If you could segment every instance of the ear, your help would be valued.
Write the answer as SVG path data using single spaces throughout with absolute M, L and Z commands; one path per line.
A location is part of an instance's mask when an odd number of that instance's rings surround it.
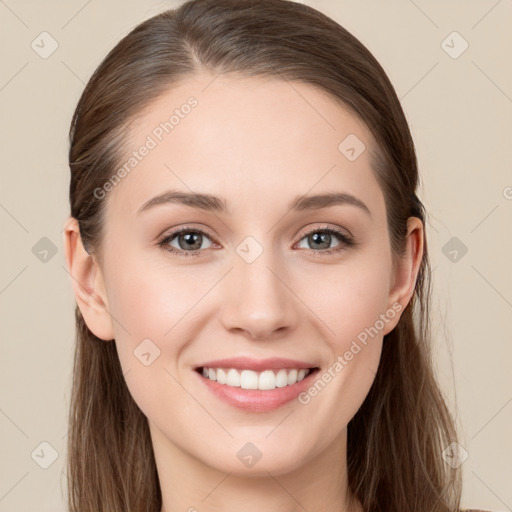
M 114 333 L 112 319 L 109 310 L 108 300 L 102 271 L 94 256 L 89 254 L 84 248 L 80 234 L 77 219 L 70 217 L 65 224 L 63 235 L 66 262 L 77 304 L 88 327 L 98 338 L 105 340 L 114 340 Z
M 387 309 L 397 312 L 393 318 L 388 321 L 383 331 L 384 335 L 392 331 L 397 325 L 402 313 L 405 309 L 413 295 L 420 265 L 422 260 L 424 247 L 424 228 L 421 219 L 414 217 L 408 217 L 407 227 L 406 250 L 404 255 L 396 259 L 391 285 L 388 298 Z

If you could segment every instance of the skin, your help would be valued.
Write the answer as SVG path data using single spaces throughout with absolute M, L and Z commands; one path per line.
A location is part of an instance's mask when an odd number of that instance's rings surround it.
M 347 425 L 365 399 L 377 372 L 384 335 L 397 325 L 401 312 L 395 315 L 307 406 L 294 401 L 267 413 L 242 411 L 216 399 L 192 371 L 203 361 L 226 357 L 286 357 L 313 362 L 324 371 L 351 346 L 353 340 L 396 304 L 403 310 L 412 297 L 423 250 L 423 226 L 418 218 L 409 218 L 406 256 L 393 266 L 384 198 L 369 163 L 369 149 L 376 146 L 374 138 L 363 123 L 324 92 L 309 85 L 282 81 L 199 74 L 172 88 L 149 106 L 133 123 L 127 155 L 141 146 L 154 128 L 193 95 L 199 103 L 106 197 L 102 260 L 85 253 L 75 219 L 69 218 L 64 233 L 66 257 L 78 305 L 90 330 L 107 343 L 115 340 L 127 386 L 137 404 L 148 418 L 166 512 L 191 510 L 210 511 L 334 511 L 363 510 L 358 500 L 349 508 L 346 465 Z M 149 199 L 169 189 L 207 193 L 225 198 L 230 211 L 226 214 L 175 204 L 158 205 L 139 215 L 136 210 Z M 353 205 L 337 205 L 314 211 L 290 212 L 287 206 L 297 195 L 336 191 L 352 193 L 369 207 L 371 216 Z M 199 257 L 179 257 L 158 246 L 158 236 L 185 225 L 205 231 Z M 360 242 L 354 247 L 346 247 L 334 236 L 323 245 L 317 246 L 306 236 L 328 226 L 342 229 Z M 355 161 L 349 161 L 337 148 L 347 134 L 355 134 L 367 147 Z M 150 338 L 161 354 L 147 367 L 132 354 L 141 341 Z M 264 252 L 249 264 L 235 250 L 248 235 L 256 239 Z M 249 441 L 263 454 L 260 460 L 249 469 L 235 455 Z M 325 254 L 325 248 L 343 247 L 339 253 Z M 176 236 L 171 246 L 186 251 Z

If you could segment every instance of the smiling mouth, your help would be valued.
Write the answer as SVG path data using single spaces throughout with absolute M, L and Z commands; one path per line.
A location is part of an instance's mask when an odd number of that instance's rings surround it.
M 247 369 L 241 370 L 234 368 L 219 368 L 199 367 L 194 370 L 207 379 L 229 387 L 238 388 L 249 390 L 260 390 L 264 391 L 291 386 L 301 381 L 309 375 L 316 373 L 319 369 L 318 367 L 310 368 L 297 368 L 269 369 L 261 371 L 256 371 Z

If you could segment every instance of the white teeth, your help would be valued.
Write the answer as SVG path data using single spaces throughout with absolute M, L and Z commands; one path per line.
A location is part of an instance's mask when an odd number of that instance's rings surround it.
M 287 384 L 289 385 L 294 383 L 297 382 L 298 369 L 292 369 L 288 374 L 288 380 Z
M 276 387 L 284 387 L 288 385 L 288 378 L 286 370 L 282 369 L 277 372 L 275 381 Z
M 213 381 L 233 387 L 240 387 L 243 389 L 248 389 L 270 390 L 282 387 L 289 386 L 301 381 L 310 373 L 310 369 L 290 369 L 292 370 L 281 369 L 277 371 L 271 370 L 265 370 L 261 372 L 256 372 L 252 370 L 242 370 L 241 372 L 236 369 L 210 368 L 203 367 L 202 372 L 202 376 Z
M 229 386 L 236 387 L 240 387 L 241 385 L 241 379 L 240 374 L 237 370 L 233 369 L 229 369 L 227 373 L 226 382 L 225 384 Z
M 268 390 L 275 389 L 276 385 L 276 376 L 272 370 L 266 370 L 261 372 L 259 376 L 258 385 L 258 389 L 263 390 Z
M 227 377 L 226 376 L 226 372 L 222 369 L 218 369 L 216 373 L 217 381 L 218 382 L 221 384 L 225 384 L 226 382 Z
M 249 370 L 243 370 L 241 373 L 240 383 L 240 387 L 244 389 L 258 389 L 258 379 L 259 379 L 258 375 L 255 371 Z

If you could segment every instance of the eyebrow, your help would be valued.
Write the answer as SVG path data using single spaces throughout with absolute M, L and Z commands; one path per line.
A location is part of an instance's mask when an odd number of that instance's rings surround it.
M 228 208 L 225 199 L 210 194 L 182 192 L 183 191 L 170 190 L 152 198 L 144 203 L 137 211 L 137 215 L 158 205 L 167 204 L 180 204 L 207 211 L 213 211 L 221 213 L 228 213 Z M 351 194 L 337 192 L 339 193 L 328 193 L 313 195 L 302 195 L 297 197 L 289 204 L 288 209 L 294 211 L 315 210 L 337 205 L 351 205 L 359 208 L 365 211 L 371 218 L 371 212 L 364 202 Z

